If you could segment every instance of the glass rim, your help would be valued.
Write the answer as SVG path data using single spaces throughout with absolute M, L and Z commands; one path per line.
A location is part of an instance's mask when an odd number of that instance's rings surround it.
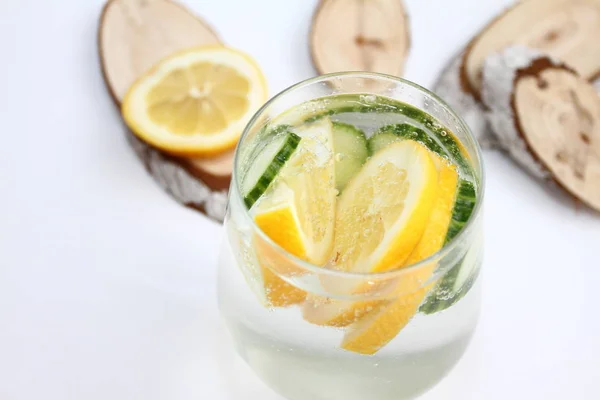
M 348 278 L 371 279 L 378 279 L 394 277 L 429 266 L 433 262 L 446 256 L 472 231 L 474 223 L 481 211 L 485 190 L 485 169 L 483 165 L 481 148 L 468 125 L 460 115 L 442 99 L 436 94 L 420 85 L 406 79 L 386 74 L 372 72 L 354 71 L 344 71 L 325 74 L 303 80 L 284 89 L 269 99 L 252 117 L 246 125 L 238 142 L 234 157 L 232 179 L 235 190 L 233 195 L 237 196 L 237 200 L 244 208 L 244 217 L 250 220 L 251 228 L 268 244 L 300 267 L 314 273 Z M 240 162 L 240 148 L 253 127 L 267 109 L 276 101 L 287 94 L 301 88 L 332 79 L 333 78 L 368 78 L 378 80 L 388 80 L 402 85 L 409 86 L 429 96 L 444 107 L 458 121 L 459 127 L 465 131 L 468 138 L 473 142 L 475 155 L 478 162 L 479 178 L 476 195 L 476 203 L 472 213 L 460 232 L 439 250 L 430 256 L 416 263 L 383 272 L 374 273 L 362 272 L 340 271 L 323 267 L 309 262 L 290 253 L 264 233 L 256 223 L 245 206 L 241 193 L 241 180 L 237 172 Z

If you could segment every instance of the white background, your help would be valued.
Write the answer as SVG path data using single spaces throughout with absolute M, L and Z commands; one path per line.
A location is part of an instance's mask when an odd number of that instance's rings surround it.
M 218 316 L 215 298 L 215 265 L 222 227 L 175 203 L 152 181 L 127 145 L 119 116 L 105 89 L 98 66 L 96 33 L 102 0 L 0 1 L 0 400 L 120 400 L 277 399 L 232 354 Z M 486 153 L 487 187 L 485 210 L 486 256 L 484 266 L 484 298 L 481 321 L 470 348 L 455 370 L 423 399 L 430 400 L 453 399 L 600 399 L 600 300 L 600 216 L 576 204 L 564 194 L 543 187 L 498 153 Z M 241 0 L 187 1 L 188 5 L 212 24 L 227 44 L 247 51 L 257 59 L 268 77 L 271 94 L 314 74 L 308 54 L 307 33 L 315 1 Z M 431 85 L 443 65 L 487 19 L 495 15 L 509 1 L 493 0 L 408 0 L 413 39 L 406 77 L 426 86 Z

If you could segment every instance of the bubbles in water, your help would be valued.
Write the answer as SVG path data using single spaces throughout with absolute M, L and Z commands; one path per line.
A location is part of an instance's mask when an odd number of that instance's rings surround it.
M 443 301 L 445 301 L 450 300 L 453 296 L 453 294 L 451 290 L 445 289 L 441 289 L 443 290 L 439 290 L 437 294 L 437 298 Z
M 375 95 L 362 95 L 361 94 L 360 99 L 366 102 L 367 103 L 375 103 L 377 99 Z
M 447 132 L 444 130 L 442 130 L 440 134 L 442 135 L 440 136 L 447 136 Z
M 338 162 L 342 161 L 344 158 L 344 154 L 340 153 L 336 153 L 335 156 L 335 161 Z

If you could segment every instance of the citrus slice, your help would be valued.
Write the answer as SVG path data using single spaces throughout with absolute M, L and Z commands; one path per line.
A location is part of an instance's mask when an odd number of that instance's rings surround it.
M 400 294 L 397 298 L 379 306 L 359 319 L 349 327 L 343 339 L 341 348 L 361 354 L 373 354 L 383 347 L 397 335 L 407 324 L 417 311 L 424 298 L 435 282 L 427 283 L 436 266 L 434 262 L 412 270 L 408 271 L 399 278 L 395 290 Z M 439 182 L 437 196 L 425 229 L 417 246 L 406 260 L 404 265 L 412 265 L 432 255 L 443 247 L 450 224 L 458 186 L 458 174 L 455 167 L 433 153 L 439 172 Z
M 340 327 L 345 327 L 357 321 L 366 314 L 377 308 L 387 302 L 383 300 L 356 301 L 348 300 L 338 300 L 316 295 L 308 295 L 302 308 L 303 318 L 310 323 L 323 326 Z M 360 289 L 356 292 L 359 293 Z
M 336 196 L 332 128 L 331 120 L 324 118 L 311 124 L 307 124 L 294 130 L 301 139 L 292 156 L 281 169 L 270 186 L 252 208 L 251 212 L 258 227 L 274 242 L 290 253 L 313 264 L 322 265 L 328 260 L 332 247 Z M 258 259 L 262 267 L 265 290 L 269 304 L 274 307 L 291 305 L 304 300 L 306 293 L 281 279 L 280 276 L 294 276 L 305 272 L 284 254 L 257 235 L 255 241 L 255 246 Z
M 431 154 L 424 146 L 414 141 L 407 140 L 392 144 L 369 159 L 358 174 L 348 184 L 339 199 L 336 214 L 335 230 L 336 234 L 331 265 L 335 270 L 369 273 L 382 272 L 402 266 L 419 241 L 427 225 L 436 197 L 438 182 L 438 173 Z
M 278 198 L 282 201 L 268 201 L 273 199 L 265 199 L 254 217 L 255 222 L 260 229 L 276 243 L 292 255 L 303 259 L 307 258 L 307 246 L 294 202 L 293 193 L 287 188 L 279 188 L 280 192 L 285 191 L 286 195 L 270 195 Z M 300 268 L 296 268 L 287 257 L 257 235 L 254 243 L 262 277 L 264 292 L 269 306 L 276 307 L 283 307 L 302 302 L 306 296 L 306 292 L 297 288 L 280 277 L 282 275 L 291 276 L 304 273 Z
M 383 272 L 402 266 L 418 244 L 428 224 L 438 189 L 438 172 L 432 154 L 422 144 L 409 140 L 391 144 L 374 155 L 348 185 L 339 198 L 336 216 L 334 249 L 332 254 L 331 267 L 338 270 L 367 273 Z M 314 324 L 340 327 L 351 324 L 385 301 L 378 300 L 354 302 L 323 298 L 318 296 L 310 296 L 303 308 L 303 318 Z M 361 294 L 375 291 L 371 284 L 342 283 L 336 278 L 322 277 L 321 281 L 328 291 L 337 294 Z M 385 289 L 377 286 L 376 290 Z
M 164 59 L 147 72 L 133 84 L 123 99 L 122 112 L 127 124 L 138 137 L 157 148 L 176 155 L 192 156 L 199 155 L 214 155 L 235 146 L 245 125 L 253 114 L 266 100 L 267 91 L 265 78 L 256 63 L 248 56 L 238 51 L 218 45 L 193 48 L 182 51 Z

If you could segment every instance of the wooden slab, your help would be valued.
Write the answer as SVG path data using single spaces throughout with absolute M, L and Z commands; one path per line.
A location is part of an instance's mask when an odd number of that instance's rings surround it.
M 208 24 L 178 3 L 166 0 L 109 0 L 103 9 L 98 30 L 98 45 L 103 75 L 108 89 L 116 104 L 120 107 L 121 99 L 134 81 L 147 70 L 166 56 L 189 47 L 220 43 L 218 36 Z M 190 159 L 173 157 L 145 143 L 127 130 L 127 139 L 140 160 L 159 185 L 174 197 L 180 203 L 202 212 L 214 220 L 221 221 L 224 217 L 232 167 L 233 150 L 214 158 L 198 158 Z
M 460 79 L 460 69 L 464 53 L 464 49 L 455 54 L 449 61 L 434 84 L 432 90 L 452 107 L 452 109 L 464 119 L 482 148 L 497 148 L 497 142 L 488 124 L 485 114 L 485 107 L 468 93 L 462 90 Z
M 402 76 L 410 42 L 409 20 L 402 0 L 321 0 L 314 14 L 310 34 L 310 44 L 312 60 L 317 71 L 321 74 L 344 71 L 367 71 L 384 73 L 397 76 Z

